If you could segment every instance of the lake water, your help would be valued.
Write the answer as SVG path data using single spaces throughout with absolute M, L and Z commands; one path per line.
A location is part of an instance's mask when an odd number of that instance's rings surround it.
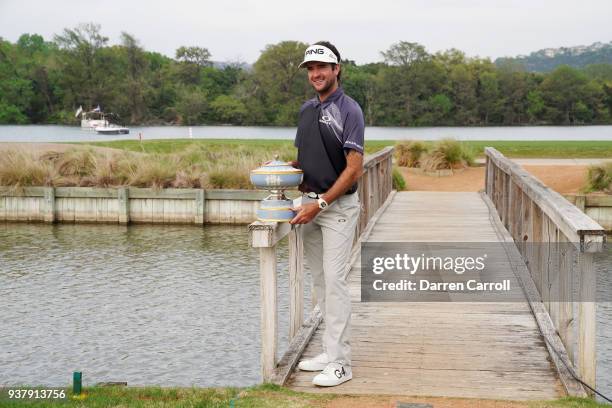
M 237 126 L 196 126 L 192 127 L 178 126 L 132 127 L 129 135 L 98 135 L 94 130 L 84 130 L 79 127 L 48 125 L 0 125 L 0 142 L 78 142 L 138 139 L 140 134 L 145 140 L 156 139 L 189 138 L 191 128 L 191 137 L 198 139 L 293 139 L 297 130 L 293 127 L 259 127 Z M 366 127 L 366 140 L 433 140 L 450 137 L 460 140 L 612 140 L 612 126 L 585 126 L 565 127 L 543 126 L 541 127 L 432 127 L 418 128 L 384 127 Z
M 73 371 L 82 371 L 85 385 L 106 381 L 127 381 L 129 385 L 244 386 L 260 383 L 259 280 L 259 252 L 248 246 L 247 226 L 148 226 L 82 225 L 0 224 L 0 309 L 2 316 L 0 330 L 0 384 L 9 385 L 21 384 L 58 386 L 70 384 Z M 283 352 L 287 344 L 288 320 L 288 274 L 279 273 L 279 346 Z M 287 270 L 287 244 L 281 244 L 279 250 L 279 270 Z
M 109 381 L 127 381 L 129 385 L 198 386 L 246 386 L 261 382 L 259 363 L 260 348 L 258 251 L 249 247 L 246 226 L 165 226 L 71 225 L 15 224 L 0 224 L 0 384 L 63 386 L 70 385 L 73 371 L 82 371 L 86 385 Z M 598 299 L 608 301 L 599 303 L 597 312 L 598 386 L 604 393 L 612 394 L 612 302 L 611 247 L 606 253 L 596 255 L 596 268 L 598 272 Z M 279 345 L 281 353 L 287 346 L 288 310 L 287 249 L 284 239 L 279 248 Z

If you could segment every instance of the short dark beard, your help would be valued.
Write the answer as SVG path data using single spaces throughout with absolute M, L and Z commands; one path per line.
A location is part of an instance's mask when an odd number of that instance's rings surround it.
M 316 91 L 316 88 L 315 90 L 319 95 L 327 93 L 330 89 L 334 87 L 335 84 L 337 84 L 337 80 L 334 84 L 334 82 L 329 83 L 329 85 L 325 87 L 325 88 L 320 91 Z

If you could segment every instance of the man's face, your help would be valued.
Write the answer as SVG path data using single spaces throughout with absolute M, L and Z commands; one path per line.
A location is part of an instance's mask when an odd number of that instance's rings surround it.
M 332 88 L 337 81 L 337 76 L 339 72 L 339 65 L 336 65 L 334 70 L 331 65 L 333 64 L 320 62 L 312 61 L 306 64 L 306 67 L 309 81 L 317 93 L 324 94 Z

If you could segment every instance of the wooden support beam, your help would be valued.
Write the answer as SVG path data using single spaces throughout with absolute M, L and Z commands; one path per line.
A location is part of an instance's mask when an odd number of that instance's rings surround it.
M 558 328 L 559 334 L 572 361 L 575 362 L 575 321 L 573 317 L 573 277 L 575 276 L 573 266 L 574 253 L 575 249 L 561 233 L 559 240 L 559 254 L 561 258 L 559 264 L 559 324 Z
M 303 259 L 303 248 L 302 235 L 300 229 L 294 226 L 289 234 L 289 303 L 290 307 L 289 332 L 289 341 L 291 342 L 298 332 L 304 320 L 304 282 Z
M 55 187 L 46 187 L 44 190 L 44 202 L 43 206 L 44 210 L 43 209 L 44 217 L 43 215 L 44 222 L 49 223 L 54 223 L 56 220 L 56 211 L 55 204 L 56 206 L 55 197 Z
M 204 189 L 196 189 L 195 206 L 195 212 L 194 223 L 197 225 L 203 225 L 205 221 L 205 209 L 206 193 Z
M 260 314 L 261 336 L 261 363 L 262 377 L 264 382 L 271 382 L 273 378 L 274 370 L 276 366 L 277 339 L 278 318 L 277 317 L 277 276 L 276 247 L 260 247 L 260 287 L 261 309 Z
M 129 190 L 125 187 L 117 188 L 118 210 L 118 220 L 120 224 L 128 224 L 130 221 L 129 195 Z
M 582 380 L 591 387 L 595 388 L 596 382 L 596 304 L 595 300 L 596 292 L 596 272 L 593 263 L 593 253 L 579 253 L 578 267 L 580 280 L 578 316 L 579 324 L 578 353 L 578 369 Z
M 575 196 L 575 206 L 579 209 L 584 213 L 585 212 L 586 204 L 586 199 L 585 195 L 581 194 Z

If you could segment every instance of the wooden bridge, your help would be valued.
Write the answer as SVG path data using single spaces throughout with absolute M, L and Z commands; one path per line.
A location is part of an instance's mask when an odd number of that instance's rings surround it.
M 363 208 L 358 234 L 347 270 L 353 302 L 352 329 L 353 379 L 337 387 L 321 388 L 312 385 L 312 373 L 295 370 L 299 359 L 312 357 L 322 351 L 321 340 L 324 324 L 317 306 L 304 321 L 302 245 L 299 234 L 289 224 L 257 223 L 250 224 L 252 246 L 260 248 L 261 293 L 262 375 L 264 380 L 302 391 L 354 394 L 380 394 L 507 399 L 549 399 L 564 395 L 584 396 L 590 393 L 575 378 L 580 378 L 587 384 L 595 386 L 595 275 L 591 254 L 603 249 L 605 230 L 574 206 L 492 148 L 486 148 L 486 181 L 482 193 L 394 192 L 391 185 L 392 148 L 387 148 L 366 159 L 359 192 Z M 361 302 L 360 242 L 498 242 L 506 248 L 506 257 L 499 265 L 499 273 L 510 278 L 522 301 L 504 302 Z M 277 362 L 276 243 L 286 235 L 289 239 L 290 320 L 289 347 Z

